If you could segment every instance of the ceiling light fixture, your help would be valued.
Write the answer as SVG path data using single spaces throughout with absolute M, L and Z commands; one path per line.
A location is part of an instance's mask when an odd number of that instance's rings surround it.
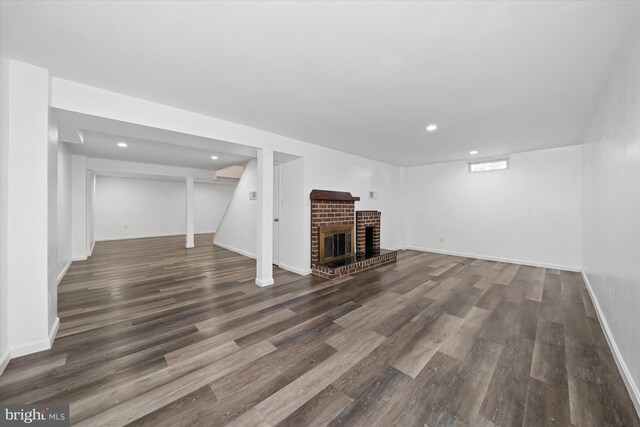
M 428 124 L 430 125 L 426 126 L 426 130 L 429 132 L 433 132 L 437 130 L 438 126 L 435 124 Z
M 213 160 L 217 160 L 218 158 L 218 156 L 212 155 L 211 158 Z
M 117 145 L 122 148 L 126 148 L 128 145 L 127 143 L 123 142 L 118 142 Z
M 473 150 L 469 152 L 470 155 L 474 155 L 479 153 L 478 152 L 477 150 Z

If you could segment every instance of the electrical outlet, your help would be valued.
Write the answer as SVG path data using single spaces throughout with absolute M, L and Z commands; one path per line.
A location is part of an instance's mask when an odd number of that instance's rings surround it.
M 128 225 L 124 225 L 124 228 L 125 230 L 128 229 Z
M 444 238 L 442 237 L 440 237 L 440 243 L 444 243 Z

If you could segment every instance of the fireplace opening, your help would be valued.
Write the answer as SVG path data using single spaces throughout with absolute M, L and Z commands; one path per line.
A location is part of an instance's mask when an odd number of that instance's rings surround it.
M 352 257 L 354 251 L 353 226 L 351 225 L 346 226 L 342 225 L 338 226 L 320 227 L 320 237 L 319 241 L 320 245 L 319 257 L 320 264 L 341 259 Z
M 367 257 L 371 256 L 373 253 L 375 249 L 374 242 L 374 228 L 375 227 L 371 226 L 365 228 L 365 253 Z

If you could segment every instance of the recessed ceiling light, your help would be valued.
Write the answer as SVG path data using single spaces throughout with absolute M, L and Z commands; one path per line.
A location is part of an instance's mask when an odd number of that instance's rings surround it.
M 473 150 L 469 152 L 470 155 L 474 155 L 479 153 L 478 152 L 477 150 Z
M 433 132 L 437 130 L 438 126 L 435 124 L 431 124 L 425 127 L 428 132 Z
M 217 160 L 218 158 L 218 156 L 212 155 L 211 158 L 213 160 Z
M 127 143 L 123 142 L 119 142 L 116 144 L 120 147 L 125 148 L 129 145 Z

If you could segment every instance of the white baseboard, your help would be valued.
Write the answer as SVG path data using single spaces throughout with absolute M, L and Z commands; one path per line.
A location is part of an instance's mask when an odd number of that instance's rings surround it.
M 87 255 L 87 257 L 84 258 L 90 257 L 92 254 L 95 246 L 96 240 L 94 240 L 91 245 L 90 249 Z
M 53 324 L 49 333 L 49 348 L 53 347 L 52 346 L 58 331 L 60 323 L 60 320 L 57 316 Z
M 0 376 L 10 361 L 10 351 L 7 349 L 0 357 Z
M 11 358 L 14 358 L 38 352 L 49 349 L 51 346 L 49 338 L 45 338 L 27 343 L 17 346 L 11 347 Z
M 88 257 L 86 256 L 82 257 L 76 257 L 72 258 L 72 261 L 83 261 L 88 259 Z
M 274 283 L 274 279 L 273 278 L 266 280 L 260 280 L 256 278 L 255 282 L 257 286 L 264 287 L 275 284 Z
M 289 265 L 280 263 L 278 267 L 291 272 L 304 276 L 310 275 L 313 271 L 309 268 L 310 269 L 302 269 L 290 266 Z
M 139 239 L 150 238 L 163 237 L 184 236 L 187 234 L 183 233 L 170 233 L 168 234 L 153 234 L 143 235 L 123 236 L 103 238 L 96 239 L 94 242 L 94 246 L 96 241 L 101 241 L 99 242 L 109 241 L 128 240 Z M 92 245 L 91 252 L 94 250 Z
M 618 347 L 609 327 L 606 319 L 587 276 L 583 269 L 581 273 L 586 286 L 596 311 L 598 319 L 608 343 L 613 355 L 614 359 L 633 402 L 637 413 L 640 415 L 640 390 L 634 381 Z
M 448 255 L 492 261 L 531 266 L 578 272 L 582 271 L 581 267 L 566 265 L 554 264 L 542 262 L 525 260 L 514 259 L 477 254 L 466 253 L 460 252 L 414 246 L 407 246 L 406 249 L 424 252 L 429 252 Z
M 59 285 L 62 280 L 66 274 L 71 265 L 73 261 L 74 260 L 69 260 L 57 278 L 57 284 Z
M 17 346 L 11 347 L 10 352 L 10 357 L 14 358 L 50 349 L 52 346 L 59 327 L 59 319 L 57 316 L 46 339 L 45 338 L 27 343 Z
M 217 242 L 214 239 L 214 245 L 222 248 L 239 254 L 253 259 L 256 259 L 256 255 L 243 250 L 239 249 Z

